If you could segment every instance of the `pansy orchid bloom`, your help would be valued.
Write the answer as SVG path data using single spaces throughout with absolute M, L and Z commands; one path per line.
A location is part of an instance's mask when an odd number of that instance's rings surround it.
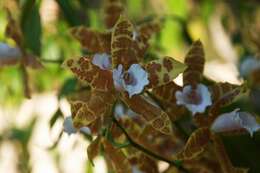
M 203 76 L 204 62 L 205 64 L 204 52 L 202 43 L 199 40 L 194 42 L 185 57 L 185 63 L 187 67 L 183 74 L 183 82 L 184 86 L 182 87 L 176 84 L 173 81 L 154 89 L 153 93 L 157 98 L 165 103 L 165 109 L 169 109 L 169 113 L 172 119 L 176 119 L 180 117 L 185 114 L 184 108 L 192 113 L 193 116 L 205 113 L 206 109 L 211 109 L 211 111 L 215 111 L 216 107 L 223 106 L 231 102 L 241 91 L 242 87 L 228 83 L 214 83 L 214 81 L 211 81 L 212 84 L 209 87 L 202 83 Z
M 69 59 L 63 64 L 67 67 L 81 80 L 87 83 L 91 86 L 93 94 L 88 102 L 83 104 L 83 108 L 78 111 L 74 117 L 73 121 L 76 127 L 85 126 L 96 120 L 101 116 L 104 116 L 110 112 L 115 101 L 118 97 L 136 113 L 142 116 L 158 130 L 164 133 L 170 134 L 172 129 L 170 121 L 166 113 L 161 110 L 160 108 L 156 107 L 145 100 L 139 95 L 147 89 L 156 87 L 168 83 L 185 70 L 185 65 L 169 57 L 165 57 L 158 60 L 152 61 L 147 64 L 140 64 L 139 49 L 135 46 L 132 34 L 134 29 L 133 25 L 128 19 L 121 15 L 117 22 L 112 33 L 111 52 L 111 57 L 107 54 L 101 53 L 95 54 L 94 56 L 82 57 L 78 59 Z M 82 114 L 83 110 L 84 111 L 89 113 Z M 157 124 L 163 125 L 158 128 Z M 112 68 L 110 68 L 110 61 L 112 64 Z M 150 110 L 145 112 L 143 109 Z
M 152 92 L 157 99 L 161 102 L 164 109 L 166 109 L 168 114 L 172 120 L 176 120 L 182 116 L 186 115 L 186 111 L 182 110 L 189 110 L 194 115 L 193 120 L 194 119 L 198 129 L 193 132 L 189 138 L 181 151 L 177 153 L 176 157 L 180 160 L 190 160 L 196 158 L 205 151 L 211 141 L 213 142 L 213 146 L 217 154 L 217 158 L 221 165 L 221 170 L 224 172 L 236 172 L 238 169 L 234 167 L 228 157 L 221 140 L 216 134 L 217 130 L 226 129 L 221 127 L 223 123 L 222 119 L 229 119 L 224 116 L 220 115 L 220 119 L 216 119 L 212 122 L 219 114 L 218 113 L 220 108 L 232 102 L 237 95 L 241 92 L 243 87 L 227 83 L 215 83 L 211 81 L 213 84 L 208 87 L 202 84 L 204 61 L 205 63 L 203 47 L 201 41 L 196 41 L 192 46 L 185 58 L 186 65 L 188 66 L 183 75 L 184 88 L 174 83 L 176 82 L 171 82 L 156 88 Z M 243 113 L 235 116 L 233 123 L 229 122 L 225 123 L 228 125 L 235 125 L 250 130 L 251 134 L 259 128 L 252 117 L 247 114 Z M 209 110 L 207 115 L 204 113 L 207 106 Z M 239 169 L 243 170 L 247 169 Z M 201 113 L 203 114 L 196 114 Z

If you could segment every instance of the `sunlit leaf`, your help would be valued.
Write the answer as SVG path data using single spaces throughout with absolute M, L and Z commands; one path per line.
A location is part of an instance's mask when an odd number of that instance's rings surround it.
M 192 85 L 193 87 L 201 81 L 203 73 L 205 61 L 203 46 L 200 40 L 194 42 L 185 57 L 185 64 L 188 66 L 183 75 L 183 81 L 184 85 Z
M 146 69 L 149 75 L 149 82 L 150 80 L 149 87 L 155 88 L 156 87 L 166 84 L 170 82 L 175 78 L 181 73 L 185 70 L 186 66 L 180 62 L 177 61 L 170 57 L 165 57 L 158 60 L 157 60 L 151 62 L 146 65 Z

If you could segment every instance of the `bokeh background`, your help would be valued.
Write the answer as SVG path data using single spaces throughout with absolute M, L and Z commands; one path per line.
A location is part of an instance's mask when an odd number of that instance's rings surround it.
M 70 116 L 70 108 L 65 96 L 75 89 L 76 79 L 67 71 L 61 67 L 61 63 L 67 58 L 76 57 L 86 53 L 81 48 L 79 43 L 70 34 L 70 28 L 79 25 L 84 25 L 100 30 L 104 30 L 102 6 L 102 0 L 0 0 L 0 41 L 15 46 L 14 41 L 4 35 L 7 22 L 7 14 L 5 9 L 8 8 L 14 16 L 22 16 L 21 22 L 23 35 L 27 41 L 27 49 L 38 57 L 45 67 L 39 70 L 29 70 L 29 83 L 33 97 L 29 100 L 24 97 L 23 80 L 19 66 L 0 66 L 0 173 L 25 173 L 29 172 L 38 173 L 93 173 L 106 173 L 105 164 L 101 156 L 95 160 L 95 167 L 91 166 L 86 154 L 86 148 L 89 142 L 87 138 L 80 134 L 70 135 L 63 133 L 63 121 L 65 116 Z M 159 57 L 164 54 L 182 61 L 185 54 L 193 41 L 199 39 L 203 42 L 207 61 L 205 69 L 206 76 L 217 81 L 227 81 L 238 85 L 242 82 L 239 72 L 239 64 L 246 56 L 253 56 L 260 51 L 254 39 L 256 34 L 260 32 L 260 4 L 258 0 L 155 0 L 123 0 L 128 17 L 135 23 L 141 23 L 154 17 L 160 17 L 164 20 L 161 32 L 152 38 L 150 47 L 147 53 L 147 57 Z M 260 173 L 260 135 L 258 134 L 252 139 L 246 136 L 235 137 L 231 140 L 224 140 L 234 165 L 245 166 L 250 166 L 252 173 Z M 162 162 L 159 169 L 163 169 L 167 166 Z

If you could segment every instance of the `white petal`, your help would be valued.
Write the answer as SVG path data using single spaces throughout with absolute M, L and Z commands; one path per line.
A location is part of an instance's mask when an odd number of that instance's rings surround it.
M 117 90 L 122 90 L 123 88 L 123 67 L 120 63 L 116 69 L 113 69 L 113 79 L 114 85 Z
M 80 129 L 80 133 L 81 132 L 87 135 L 91 135 L 91 129 L 88 127 L 81 127 Z
M 139 115 L 130 109 L 125 107 L 124 106 L 124 105 L 120 103 L 117 103 L 115 107 L 114 112 L 115 117 L 119 119 L 125 117 L 125 116 L 132 117 L 138 116 Z
M 109 55 L 105 53 L 99 54 L 98 53 L 94 55 L 92 62 L 93 64 L 104 70 L 107 70 L 111 69 L 111 60 L 110 55 Z
M 211 95 L 208 89 L 205 85 L 201 84 L 198 84 L 196 89 L 196 93 L 201 97 L 201 102 L 198 104 L 193 103 L 188 96 L 192 91 L 192 87 L 189 85 L 185 86 L 183 89 L 183 91 L 176 91 L 175 96 L 177 105 L 183 105 L 194 115 L 197 113 L 201 113 L 205 112 L 206 108 L 212 104 L 211 97 Z
M 213 123 L 211 127 L 211 130 L 215 132 L 224 132 L 242 129 L 246 129 L 250 134 L 252 136 L 254 132 L 260 129 L 260 124 L 256 122 L 256 121 L 255 117 L 250 114 L 246 112 L 239 112 L 239 109 L 237 109 L 229 113 L 225 113 L 220 115 Z
M 132 39 L 135 40 L 136 40 L 139 35 L 138 31 L 134 30 L 136 31 L 133 31 L 133 35 Z
M 132 165 L 132 173 L 145 173 L 139 169 L 135 164 L 133 167 Z
M 73 121 L 71 116 L 67 117 L 66 117 L 63 124 L 63 128 L 65 132 L 69 135 L 76 133 L 77 131 L 73 125 Z
M 120 103 L 118 103 L 115 105 L 114 114 L 116 118 L 120 118 L 125 115 L 125 113 L 124 106 Z
M 130 97 L 131 97 L 136 94 L 138 94 L 142 92 L 145 86 L 149 84 L 148 75 L 148 73 L 138 64 L 132 64 L 129 69 L 128 72 L 129 74 L 133 75 L 133 76 L 135 80 L 135 84 L 129 84 L 129 85 L 124 82 L 123 83 L 124 89 L 128 92 L 129 96 Z

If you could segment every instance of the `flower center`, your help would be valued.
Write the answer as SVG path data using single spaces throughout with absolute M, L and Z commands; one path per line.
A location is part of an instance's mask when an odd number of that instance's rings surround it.
M 189 102 L 189 103 L 198 105 L 199 104 L 202 102 L 202 98 L 201 95 L 196 92 L 196 90 L 191 90 L 187 95 L 187 102 Z
M 124 81 L 126 85 L 135 85 L 136 84 L 136 80 L 134 76 L 135 75 L 130 74 L 132 73 L 126 72 L 125 72 L 123 76 Z

